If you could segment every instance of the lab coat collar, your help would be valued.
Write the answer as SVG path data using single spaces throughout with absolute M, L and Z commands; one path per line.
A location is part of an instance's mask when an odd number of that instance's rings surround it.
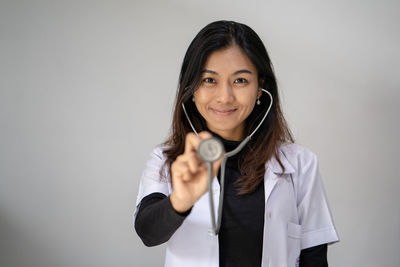
M 294 173 L 295 171 L 294 167 L 292 165 L 288 160 L 284 153 L 283 152 L 281 147 L 279 147 L 278 150 L 280 158 L 280 160 L 283 165 L 285 169 L 286 170 L 283 170 L 275 156 L 272 157 L 267 163 L 266 168 L 270 168 L 271 171 L 276 174 L 287 174 Z

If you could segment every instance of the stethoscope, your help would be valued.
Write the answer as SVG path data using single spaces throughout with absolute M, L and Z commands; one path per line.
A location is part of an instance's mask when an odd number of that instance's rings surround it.
M 266 90 L 262 88 L 258 89 L 268 94 L 271 100 L 268 108 L 265 114 L 259 124 L 252 133 L 243 140 L 235 149 L 231 151 L 226 153 L 223 145 L 221 141 L 214 137 L 207 139 L 201 141 L 198 148 L 197 153 L 200 159 L 207 164 L 208 180 L 208 188 L 210 209 L 212 228 L 208 231 L 212 235 L 217 235 L 219 232 L 221 224 L 224 190 L 225 167 L 228 158 L 233 156 L 240 152 L 245 145 L 249 142 L 251 138 L 259 128 L 262 124 L 267 116 L 272 106 L 273 100 L 272 95 Z M 216 161 L 222 157 L 221 168 L 220 186 L 221 188 L 219 199 L 218 214 L 218 219 L 217 224 L 215 218 L 214 202 L 212 190 L 213 170 L 212 163 Z M 182 107 L 186 117 L 194 133 L 198 135 L 187 113 L 183 102 Z

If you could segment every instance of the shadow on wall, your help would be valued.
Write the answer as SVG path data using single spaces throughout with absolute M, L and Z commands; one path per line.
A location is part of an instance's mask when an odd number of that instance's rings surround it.
M 14 223 L 7 218 L 1 210 L 0 213 L 0 266 L 15 267 L 40 266 L 47 267 L 43 265 L 45 260 L 42 255 L 46 255 L 46 252 L 40 250 L 40 246 L 34 242 L 26 233 L 29 232 L 18 228 Z

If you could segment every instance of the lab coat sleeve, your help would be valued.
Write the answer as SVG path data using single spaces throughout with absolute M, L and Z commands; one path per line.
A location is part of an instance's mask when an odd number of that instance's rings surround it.
M 163 147 L 157 147 L 150 153 L 150 158 L 147 162 L 144 170 L 141 177 L 136 203 L 136 207 L 133 218 L 134 222 L 142 199 L 147 196 L 153 193 L 161 193 L 167 196 L 170 196 L 171 186 L 169 181 L 168 168 L 167 166 L 163 171 L 164 177 L 161 178 L 160 174 L 160 170 L 165 162 L 165 158 L 163 154 Z
M 330 244 L 339 241 L 324 188 L 320 174 L 316 155 L 305 149 L 299 157 L 299 170 L 297 200 L 299 218 L 299 222 L 302 230 L 301 249 L 305 249 L 325 243 Z

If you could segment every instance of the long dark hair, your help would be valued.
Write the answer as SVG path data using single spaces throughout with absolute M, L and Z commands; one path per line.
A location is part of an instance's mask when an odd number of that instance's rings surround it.
M 240 194 L 252 193 L 263 180 L 265 171 L 265 163 L 274 155 L 284 170 L 277 150 L 280 142 L 294 142 L 293 138 L 281 111 L 276 79 L 273 71 L 273 67 L 265 47 L 257 34 L 247 25 L 231 21 L 217 21 L 209 24 L 200 31 L 191 43 L 185 55 L 181 69 L 173 118 L 171 135 L 164 144 L 168 146 L 164 153 L 167 158 L 164 166 L 169 166 L 178 156 L 184 152 L 185 138 L 186 134 L 192 131 L 190 124 L 186 118 L 182 108 L 183 103 L 196 131 L 207 130 L 206 122 L 199 112 L 191 99 L 195 91 L 199 87 L 201 80 L 201 72 L 208 57 L 212 52 L 226 48 L 232 45 L 238 45 L 249 58 L 258 71 L 259 86 L 269 91 L 272 95 L 274 101 L 267 118 L 244 149 L 243 160 L 240 167 L 241 177 L 237 182 Z M 267 109 L 271 99 L 264 92 L 260 99 L 263 104 L 255 106 L 252 112 L 246 120 L 245 136 L 249 135 L 257 126 Z

